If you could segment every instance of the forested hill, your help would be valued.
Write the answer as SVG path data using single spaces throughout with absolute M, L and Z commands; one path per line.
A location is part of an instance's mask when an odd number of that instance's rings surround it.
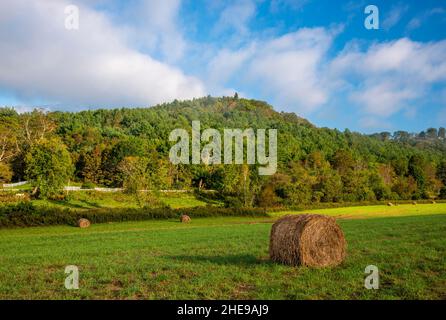
M 87 142 L 82 138 L 92 135 L 102 139 L 137 137 L 145 140 L 143 144 L 148 144 L 162 154 L 172 146 L 168 141 L 168 134 L 175 128 L 190 129 L 192 120 L 200 120 L 202 129 L 211 128 L 222 130 L 226 128 L 276 128 L 279 133 L 279 158 L 281 163 L 293 160 L 304 160 L 311 152 L 320 151 L 329 160 L 338 149 L 349 149 L 356 157 L 363 157 L 372 162 L 385 162 L 402 156 L 409 157 L 415 154 L 422 153 L 429 159 L 438 161 L 446 155 L 446 138 L 429 139 L 426 135 L 398 131 L 393 134 L 387 132 L 371 135 L 364 135 L 346 130 L 342 132 L 336 129 L 318 128 L 306 120 L 293 113 L 275 112 L 273 107 L 263 101 L 228 98 L 216 98 L 209 97 L 187 101 L 178 101 L 149 108 L 137 108 L 105 109 L 73 113 L 57 112 L 52 114 L 58 125 L 57 134 L 62 137 L 72 151 L 81 151 Z
M 313 201 L 354 201 L 380 199 L 401 199 L 437 197 L 446 184 L 446 142 L 443 129 L 435 130 L 436 138 L 431 130 L 423 135 L 400 132 L 365 135 L 348 131 L 316 127 L 306 120 L 292 113 L 276 112 L 269 104 L 259 101 L 229 97 L 217 98 L 208 97 L 187 101 L 178 101 L 149 108 L 98 110 L 75 112 L 55 112 L 43 115 L 38 112 L 18 115 L 10 109 L 2 109 L 0 114 L 3 124 L 14 123 L 15 139 L 23 141 L 20 151 L 2 163 L 3 171 L 10 170 L 9 180 L 13 179 L 33 178 L 27 167 L 31 162 L 33 147 L 43 143 L 58 143 L 68 150 L 73 167 L 72 180 L 110 186 L 122 186 L 129 182 L 129 162 L 143 171 L 146 180 L 140 183 L 153 188 L 172 188 L 199 187 L 219 190 L 221 194 L 238 199 L 240 195 L 241 181 L 249 184 L 249 188 L 245 188 L 242 201 L 245 205 L 262 204 L 266 205 L 285 204 L 298 204 Z M 168 157 L 169 150 L 173 143 L 168 141 L 169 132 L 177 128 L 190 129 L 192 120 L 201 120 L 201 130 L 208 128 L 220 129 L 231 128 L 278 129 L 278 173 L 270 177 L 259 177 L 256 170 L 248 170 L 250 179 L 246 179 L 246 171 L 235 165 L 207 166 L 201 165 L 187 166 L 170 164 Z M 36 135 L 36 139 L 27 139 L 30 128 Z M 8 180 L 7 172 L 0 179 Z

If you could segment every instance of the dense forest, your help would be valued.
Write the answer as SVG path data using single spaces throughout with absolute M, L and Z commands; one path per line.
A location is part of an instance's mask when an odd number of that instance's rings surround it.
M 78 112 L 45 112 L 37 109 L 32 112 L 19 114 L 11 108 L 0 108 L 0 182 L 28 180 L 33 186 L 33 197 L 52 198 L 60 194 L 64 185 L 75 182 L 87 186 L 124 187 L 129 193 L 141 189 L 213 189 L 231 206 L 290 206 L 318 202 L 328 202 L 446 198 L 446 141 L 444 128 L 432 128 L 417 134 L 400 131 L 394 133 L 386 132 L 370 135 L 317 127 L 293 113 L 277 112 L 265 102 L 234 97 L 217 98 L 209 97 L 185 101 L 178 101 L 149 108 L 128 108 L 108 110 L 103 109 Z M 212 128 L 220 130 L 228 128 L 278 129 L 278 172 L 271 176 L 259 176 L 254 165 L 173 165 L 169 160 L 169 150 L 174 143 L 168 141 L 169 133 L 176 128 L 191 129 L 192 120 L 201 120 L 201 129 Z

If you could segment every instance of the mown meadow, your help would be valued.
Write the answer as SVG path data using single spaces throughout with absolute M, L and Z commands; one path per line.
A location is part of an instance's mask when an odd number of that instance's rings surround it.
M 312 210 L 308 212 L 336 216 L 348 242 L 347 260 L 339 267 L 317 269 L 302 267 L 291 267 L 270 262 L 268 258 L 269 231 L 273 222 L 280 215 L 299 212 L 274 212 L 268 217 L 218 217 L 196 218 L 189 224 L 182 224 L 176 219 L 96 224 L 85 230 L 69 226 L 38 227 L 0 230 L 0 299 L 231 299 L 446 299 L 446 204 L 436 204 L 385 206 L 369 206 Z M 380 269 L 380 287 L 376 291 L 364 288 L 365 267 L 374 264 Z M 64 271 L 67 265 L 77 265 L 80 272 L 79 290 L 67 290 L 64 285 L 66 275 Z

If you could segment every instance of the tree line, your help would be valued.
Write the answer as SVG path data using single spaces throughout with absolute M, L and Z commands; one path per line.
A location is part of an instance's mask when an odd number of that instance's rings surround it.
M 72 181 L 88 186 L 124 187 L 127 191 L 136 193 L 141 189 L 213 189 L 230 206 L 292 206 L 317 202 L 327 202 L 441 198 L 446 198 L 446 145 L 444 128 L 430 129 L 419 134 L 412 134 L 402 131 L 365 135 L 347 130 L 318 128 L 293 113 L 276 112 L 271 106 L 262 101 L 242 99 L 236 97 L 208 97 L 185 101 L 178 101 L 149 108 L 102 109 L 77 112 L 47 112 L 37 109 L 31 112 L 19 114 L 11 108 L 0 108 L 0 182 L 29 180 L 33 187 L 33 197 L 50 198 L 60 196 L 62 187 Z M 226 128 L 278 129 L 278 172 L 271 176 L 259 176 L 256 165 L 173 165 L 167 157 L 172 144 L 168 138 L 170 132 L 178 127 L 191 130 L 192 120 L 200 120 L 202 129 L 213 128 L 222 131 Z

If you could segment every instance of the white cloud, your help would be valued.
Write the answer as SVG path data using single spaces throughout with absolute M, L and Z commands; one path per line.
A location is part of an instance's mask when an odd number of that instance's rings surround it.
M 273 97 L 273 103 L 284 109 L 291 111 L 306 113 L 313 111 L 327 101 L 328 91 L 321 75 L 321 67 L 334 35 L 330 32 L 322 28 L 305 28 L 271 40 L 257 40 L 238 50 L 223 50 L 209 63 L 210 75 L 216 75 L 220 75 L 219 79 L 223 84 L 228 79 L 235 76 L 245 85 L 254 84 L 261 89 L 263 94 Z M 217 76 L 211 77 L 218 80 Z
M 218 21 L 215 26 L 214 31 L 218 33 L 228 30 L 234 31 L 242 35 L 248 33 L 249 29 L 247 25 L 256 12 L 256 7 L 255 3 L 251 0 L 238 0 L 226 7 L 221 13 Z
M 398 24 L 404 14 L 408 9 L 408 6 L 403 6 L 399 5 L 401 6 L 394 6 L 390 11 L 387 15 L 386 13 L 385 19 L 383 21 L 382 25 L 385 30 L 388 30 L 394 26 Z
M 428 20 L 433 16 L 438 14 L 440 15 L 445 13 L 445 9 L 444 9 L 440 7 L 436 7 L 426 11 L 423 13 L 411 19 L 407 25 L 406 28 L 407 31 L 411 31 L 419 28 L 420 27 Z
M 14 106 L 13 108 L 16 112 L 20 114 L 25 113 L 32 112 L 34 108 L 35 107 L 29 106 Z
M 359 123 L 362 128 L 377 130 L 375 129 L 383 130 L 387 130 L 392 128 L 391 124 L 387 122 L 382 122 L 384 121 L 380 118 L 373 117 L 367 116 L 369 117 L 364 117 L 359 120 Z
M 210 60 L 208 67 L 208 82 L 211 87 L 220 91 L 223 85 L 229 81 L 234 74 L 242 68 L 244 64 L 246 64 L 248 59 L 250 59 L 255 52 L 256 48 L 256 44 L 251 44 L 250 46 L 236 51 L 232 51 L 228 49 L 223 49 L 217 53 L 215 57 Z
M 298 10 L 305 6 L 309 1 L 310 0 L 272 0 L 270 3 L 270 11 L 273 13 L 277 13 L 279 10 L 284 9 Z
M 256 80 L 263 85 L 263 89 L 275 95 L 279 103 L 286 106 L 291 106 L 294 104 L 299 111 L 306 113 L 323 104 L 327 101 L 327 93 L 321 82 L 319 66 L 322 62 L 325 54 L 331 42 L 331 37 L 322 29 L 303 29 L 295 33 L 286 35 L 265 44 L 259 48 L 259 53 L 253 58 L 250 69 L 250 75 L 252 80 Z
M 156 1 L 145 2 L 138 0 L 123 13 L 123 22 L 115 22 L 117 9 L 98 11 L 91 8 L 91 1 L 80 0 L 80 31 L 67 31 L 64 27 L 64 7 L 69 1 L 49 0 L 45 1 L 3 0 L 0 4 L 0 90 L 16 96 L 20 102 L 44 101 L 64 108 L 84 106 L 124 106 L 149 105 L 175 99 L 185 99 L 210 94 L 231 96 L 235 90 L 241 95 L 270 101 L 276 108 L 308 115 L 326 111 L 336 101 L 349 102 L 359 110 L 353 113 L 359 117 L 361 125 L 370 127 L 397 113 L 410 117 L 416 114 L 418 102 L 432 101 L 432 86 L 446 84 L 446 40 L 434 42 L 417 42 L 406 38 L 368 45 L 359 41 L 350 41 L 341 52 L 333 54 L 333 41 L 342 28 L 304 28 L 279 36 L 249 30 L 249 24 L 257 12 L 254 1 L 236 1 L 229 5 L 221 4 L 217 30 L 222 38 L 231 33 L 241 37 L 241 42 L 220 41 L 216 43 L 205 42 L 189 43 L 178 24 L 180 0 Z M 184 66 L 198 74 L 200 79 L 187 75 L 172 63 Z M 93 0 L 96 5 L 110 4 L 104 0 Z
M 422 19 L 418 18 L 412 18 L 409 22 L 406 28 L 407 28 L 408 31 L 414 30 L 420 27 L 422 23 Z
M 176 61 L 182 57 L 187 48 L 187 43 L 182 34 L 178 25 L 180 4 L 182 0 L 173 0 L 151 1 L 138 0 L 135 6 L 127 6 L 126 21 L 130 21 L 135 25 L 131 30 L 134 38 L 148 48 L 152 52 L 159 50 L 168 61 Z
M 446 40 L 442 41 L 429 43 L 421 43 L 412 41 L 406 38 L 395 41 L 381 44 L 373 46 L 369 49 L 365 58 L 365 62 L 361 65 L 375 73 L 390 72 L 395 72 L 399 74 L 405 74 L 416 78 L 424 82 L 432 82 L 446 79 L 446 60 L 444 59 L 446 52 Z
M 409 88 L 400 88 L 392 83 L 388 82 L 384 82 L 382 83 L 378 83 L 366 88 L 362 91 L 353 92 L 350 97 L 352 101 L 363 107 L 364 111 L 370 114 L 387 117 L 400 110 L 404 106 L 406 102 L 419 96 L 419 93 L 413 91 Z
M 388 42 L 372 44 L 364 49 L 360 44 L 353 41 L 347 44 L 343 50 L 331 59 L 328 54 L 337 31 L 332 31 L 322 28 L 305 28 L 270 40 L 255 40 L 237 50 L 222 49 L 208 64 L 208 77 L 213 88 L 224 88 L 227 83 L 236 83 L 245 91 L 254 84 L 254 90 L 260 90 L 259 98 L 270 97 L 272 103 L 281 109 L 307 114 L 312 113 L 323 106 L 336 95 L 346 96 L 353 105 L 357 107 L 360 114 L 384 118 L 389 117 L 401 111 L 409 118 L 416 114 L 418 102 L 430 99 L 431 87 L 435 84 L 440 84 L 446 82 L 446 40 L 427 43 L 416 42 L 406 38 Z
M 0 62 L 0 88 L 11 91 L 24 100 L 42 97 L 55 103 L 78 105 L 111 106 L 128 105 L 149 105 L 167 100 L 197 97 L 205 94 L 204 85 L 197 79 L 186 75 L 180 70 L 156 60 L 129 47 L 127 42 L 128 30 L 119 28 L 111 24 L 107 16 L 84 6 L 80 5 L 80 29 L 76 31 L 66 30 L 64 26 L 65 15 L 64 9 L 68 2 L 51 0 L 47 1 L 4 0 L 0 4 L 0 51 L 2 55 Z
M 335 78 L 340 78 L 349 84 L 350 99 L 367 113 L 387 117 L 403 109 L 409 108 L 411 103 L 417 99 L 427 98 L 433 84 L 446 82 L 446 41 L 423 43 L 415 42 L 405 38 L 394 41 L 372 45 L 364 52 L 354 46 L 344 51 L 333 60 L 330 67 L 330 77 Z

